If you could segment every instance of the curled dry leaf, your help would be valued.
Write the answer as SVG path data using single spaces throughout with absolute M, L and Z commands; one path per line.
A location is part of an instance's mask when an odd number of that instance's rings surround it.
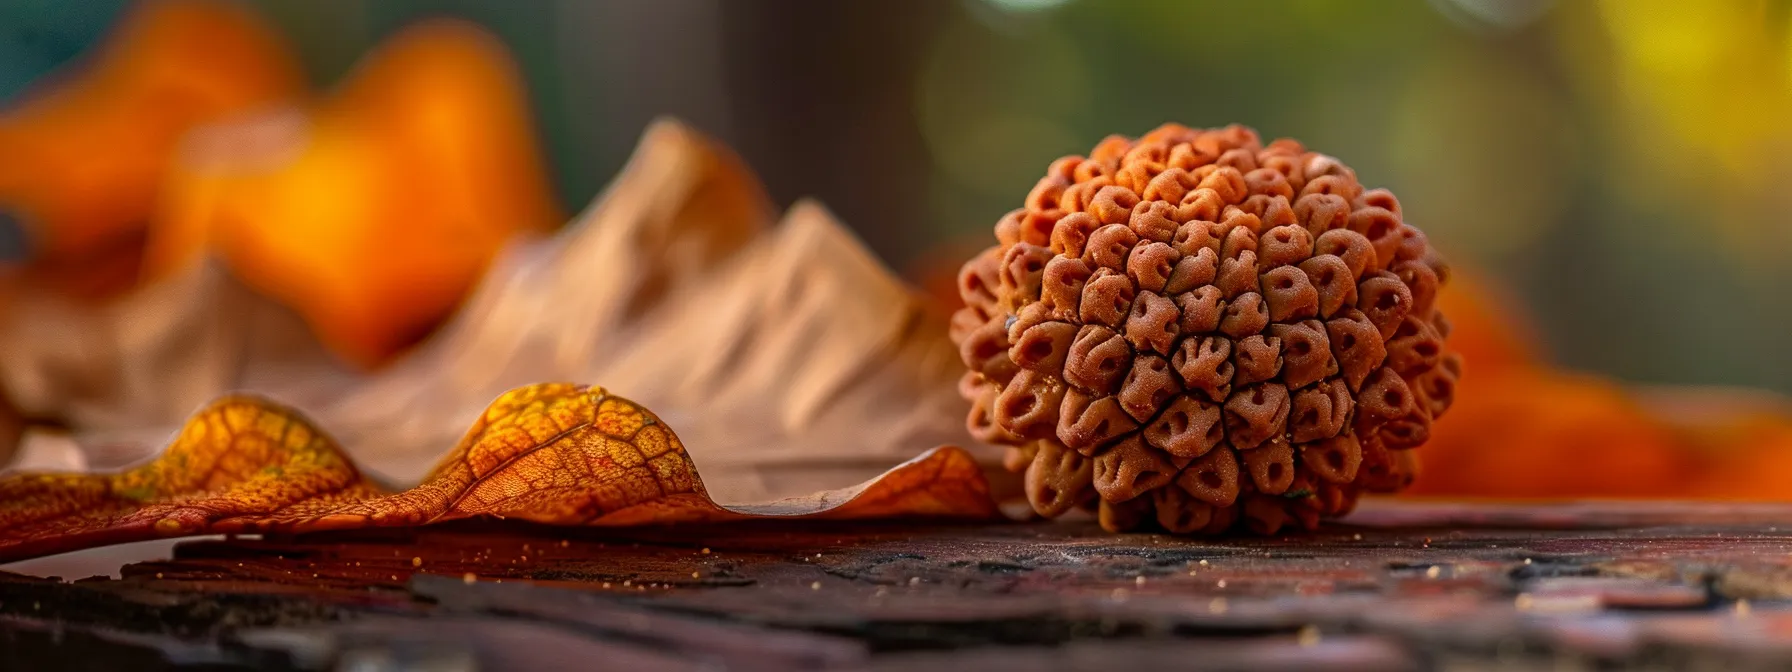
M 402 474 L 437 452 L 490 398 L 511 387 L 543 380 L 594 380 L 664 413 L 680 429 L 699 464 L 729 478 L 710 484 L 723 501 L 751 501 L 807 494 L 820 485 L 862 481 L 932 445 L 973 445 L 961 419 L 968 406 L 956 396 L 956 351 L 945 336 L 945 320 L 892 274 L 819 204 L 800 202 L 775 227 L 764 194 L 736 158 L 681 126 L 663 122 L 650 129 L 639 150 L 612 188 L 560 237 L 515 249 L 436 339 L 348 394 L 319 405 L 321 418 L 360 445 L 406 447 L 369 453 L 366 462 L 386 474 Z M 997 456 L 991 450 L 981 457 L 993 467 Z
M 106 544 L 208 533 L 296 532 L 425 524 L 486 515 L 560 525 L 625 525 L 783 517 L 846 519 L 909 516 L 991 519 L 998 516 L 979 467 L 959 448 L 934 449 L 858 486 L 752 507 L 724 508 L 710 498 L 679 437 L 650 410 L 599 388 L 560 384 L 538 384 L 512 390 L 491 403 L 459 443 L 416 488 L 389 494 L 361 473 L 333 440 L 295 411 L 257 396 L 231 396 L 215 401 L 191 417 L 166 451 L 147 464 L 115 474 L 12 474 L 0 478 L 0 562 Z
M 776 500 L 871 478 L 935 445 L 963 445 L 991 474 L 1000 474 L 999 453 L 972 440 L 963 423 L 968 406 L 955 392 L 959 365 L 942 316 L 896 278 L 824 209 L 815 203 L 798 203 L 779 224 L 764 192 L 736 156 L 675 121 L 653 124 L 623 172 L 588 210 L 554 237 L 512 243 L 457 313 L 429 339 L 379 372 L 359 373 L 334 363 L 288 312 L 238 287 L 227 276 L 207 268 L 151 286 L 101 311 L 39 301 L 0 317 L 0 386 L 28 418 L 56 418 L 73 428 L 93 467 L 116 467 L 151 456 L 189 410 L 230 391 L 250 391 L 305 410 L 333 432 L 360 468 L 390 482 L 415 482 L 490 400 L 512 388 L 546 380 L 591 380 L 658 410 L 679 429 L 693 457 L 713 477 L 707 491 L 725 503 Z M 998 495 L 1020 490 L 1017 477 L 992 481 Z

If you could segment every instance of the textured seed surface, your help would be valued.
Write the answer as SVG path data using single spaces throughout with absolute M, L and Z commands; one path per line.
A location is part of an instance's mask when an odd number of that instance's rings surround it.
M 1433 306 L 1449 270 L 1420 231 L 1405 222 L 1398 200 L 1386 189 L 1365 190 L 1347 164 L 1286 139 L 1266 144 L 1249 128 L 1194 129 L 1169 123 L 1136 139 L 1111 135 L 1087 155 L 1058 159 L 1018 208 L 996 224 L 998 244 L 966 264 L 959 283 L 966 306 L 952 324 L 968 374 L 961 390 L 974 404 L 968 424 L 979 438 L 1011 446 L 1006 466 L 1027 473 L 1027 493 L 1036 512 L 1049 517 L 1091 506 L 1110 530 L 1154 526 L 1176 533 L 1209 534 L 1236 528 L 1267 534 L 1349 512 L 1362 492 L 1396 490 L 1410 482 L 1432 421 L 1448 410 L 1463 366 L 1446 342 L 1447 323 Z

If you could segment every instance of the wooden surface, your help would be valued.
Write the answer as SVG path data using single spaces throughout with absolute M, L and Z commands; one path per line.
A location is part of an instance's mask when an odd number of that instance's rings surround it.
M 1023 669 L 1591 669 L 1618 666 L 1739 670 L 1792 668 L 1792 506 L 1593 504 L 1554 506 L 1374 503 L 1348 521 L 1311 535 L 1210 540 L 1103 533 L 1091 523 L 1039 523 L 991 526 L 763 524 L 707 528 L 572 530 L 485 523 L 393 532 L 188 542 L 176 547 L 172 560 L 126 565 L 120 579 L 55 580 L 0 573 L 0 670 L 228 669 L 379 670 L 686 669 Z

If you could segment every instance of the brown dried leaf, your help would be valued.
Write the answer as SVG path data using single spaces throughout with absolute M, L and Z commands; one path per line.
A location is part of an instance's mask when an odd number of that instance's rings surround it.
M 592 379 L 665 413 L 713 476 L 709 491 L 724 502 L 775 500 L 870 478 L 934 445 L 965 445 L 992 474 L 1000 473 L 998 451 L 974 442 L 962 424 L 968 405 L 956 395 L 957 355 L 946 337 L 945 321 L 891 274 L 818 204 L 798 203 L 777 226 L 767 199 L 746 169 L 730 153 L 676 122 L 660 121 L 649 129 L 627 167 L 593 206 L 554 238 L 513 243 L 456 316 L 417 348 L 380 372 L 357 374 L 332 362 L 289 314 L 209 268 L 145 289 L 100 312 L 46 303 L 0 317 L 0 386 L 29 418 L 57 418 L 73 429 L 93 467 L 118 466 L 150 456 L 186 411 L 234 389 L 257 393 L 306 410 L 341 438 L 344 449 L 364 470 L 393 482 L 414 482 L 490 400 L 514 387 L 544 380 Z M 1018 480 L 1005 476 L 997 490 L 1018 493 Z
M 847 519 L 910 516 L 992 519 L 999 516 L 979 467 L 956 447 L 938 448 L 857 486 L 759 506 L 730 509 L 717 505 L 708 495 L 680 439 L 651 411 L 599 388 L 559 384 L 539 384 L 512 390 L 491 404 L 455 448 L 417 487 L 389 495 L 359 472 L 332 439 L 297 412 L 256 396 L 220 398 L 193 416 L 163 455 L 145 465 L 115 474 L 13 474 L 0 478 L 0 562 L 107 544 L 210 533 L 291 532 L 415 525 L 486 516 L 562 525 L 630 525 L 784 517 Z

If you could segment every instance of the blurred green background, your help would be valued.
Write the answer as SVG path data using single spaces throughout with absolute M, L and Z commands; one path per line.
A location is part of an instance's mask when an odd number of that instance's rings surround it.
M 562 199 L 574 209 L 594 196 L 621 164 L 646 121 L 663 113 L 684 118 L 738 148 L 783 203 L 807 194 L 821 198 L 896 267 L 910 269 L 982 245 L 998 215 L 1016 206 L 1051 159 L 1086 150 L 1107 133 L 1138 134 L 1166 120 L 1211 127 L 1237 121 L 1341 157 L 1370 185 L 1393 188 L 1408 213 L 1463 269 L 1507 287 L 1531 315 L 1555 362 L 1639 381 L 1757 385 L 1792 392 L 1792 297 L 1792 148 L 1792 2 L 1653 0 L 1433 0 L 1244 2 L 1195 0 L 549 1 L 252 2 L 296 44 L 315 84 L 327 87 L 383 36 L 424 15 L 455 15 L 481 23 L 506 41 L 523 67 Z M 125 3 L 114 0 L 0 0 L 0 100 L 11 98 L 97 40 Z

